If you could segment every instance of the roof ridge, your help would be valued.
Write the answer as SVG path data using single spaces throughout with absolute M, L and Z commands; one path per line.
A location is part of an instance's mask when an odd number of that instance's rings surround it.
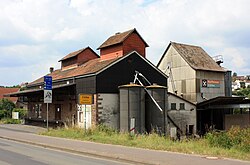
M 126 35 L 122 37 L 123 38 L 115 42 L 115 44 L 119 44 L 120 43 L 124 41 L 130 34 L 136 30 L 135 28 L 129 30 L 119 33 L 121 32 L 118 32 L 111 36 L 102 43 L 97 49 L 97 50 L 101 48 L 106 47 L 113 45 L 115 45 L 111 43 L 106 43 L 110 40 L 116 38 L 123 35 Z
M 102 48 L 108 47 L 114 45 L 123 43 L 131 34 L 135 32 L 140 38 L 144 43 L 146 46 L 147 48 L 148 46 L 148 45 L 138 32 L 135 27 L 134 29 L 133 27 L 133 29 L 131 29 L 121 33 L 115 33 L 115 34 L 111 36 L 100 45 L 97 49 L 98 50 Z
M 58 62 L 65 60 L 69 58 L 75 57 L 76 56 L 86 49 L 90 47 L 89 46 L 84 48 L 83 48 L 69 53 L 60 60 Z M 74 54 L 75 53 L 77 54 Z
M 194 47 L 198 47 L 202 49 L 203 49 L 201 46 L 188 44 L 184 43 L 182 43 L 174 42 L 170 41 L 171 45 L 173 42 L 173 44 L 177 44 L 181 45 Z
M 213 59 L 202 47 L 193 45 L 183 44 L 174 42 L 170 42 L 170 46 L 171 44 L 173 47 L 182 57 L 188 64 L 191 67 L 196 70 L 208 70 L 215 71 L 224 72 L 226 71 L 213 60 Z

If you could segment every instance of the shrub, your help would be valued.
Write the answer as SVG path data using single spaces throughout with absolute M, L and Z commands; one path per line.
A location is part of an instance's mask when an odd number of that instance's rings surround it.
M 220 147 L 228 149 L 233 148 L 246 152 L 250 152 L 250 139 L 247 137 L 250 137 L 250 128 L 246 128 L 242 129 L 239 127 L 232 127 L 231 129 L 226 132 L 225 131 L 221 132 L 214 132 L 208 133 L 205 137 L 208 141 L 211 146 L 216 147 Z
M 13 112 L 19 112 L 19 117 L 20 119 L 24 119 L 27 115 L 27 109 L 21 109 L 15 108 L 14 107 Z
M 7 110 L 0 110 L 0 119 L 5 118 L 9 115 L 8 114 Z

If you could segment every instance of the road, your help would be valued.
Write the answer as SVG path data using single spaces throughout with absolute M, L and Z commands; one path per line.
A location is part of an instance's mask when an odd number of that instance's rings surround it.
M 21 143 L 3 139 L 1 139 L 0 142 L 0 164 L 3 165 L 86 165 L 125 165 L 126 163 L 119 162 L 108 160 L 79 155 L 65 152 L 48 149 L 31 145 Z
M 213 157 L 209 157 L 198 155 L 186 154 L 163 151 L 160 151 L 114 145 L 95 143 L 93 142 L 83 141 L 53 137 L 37 135 L 41 128 L 23 125 L 0 125 L 0 165 L 8 165 L 17 163 L 19 165 L 26 165 L 25 161 L 32 161 L 29 163 L 33 165 L 56 164 L 70 164 L 68 165 L 75 164 L 126 164 L 123 162 L 134 164 L 175 165 L 214 165 L 250 165 L 250 161 L 243 161 Z M 14 146 L 14 141 L 29 144 L 23 148 L 22 147 Z M 38 149 L 40 150 L 33 149 L 33 145 L 43 147 Z M 6 144 L 6 139 L 11 140 L 11 142 Z M 43 148 L 56 149 L 54 150 L 47 150 Z M 68 155 L 72 156 L 67 157 Z M 96 159 L 101 158 L 103 159 Z

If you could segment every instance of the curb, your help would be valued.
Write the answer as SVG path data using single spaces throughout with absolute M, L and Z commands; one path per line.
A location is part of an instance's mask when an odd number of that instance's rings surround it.
M 141 165 L 156 165 L 156 164 L 154 163 L 144 162 L 146 161 L 133 160 L 126 158 L 118 156 L 106 155 L 108 154 L 95 153 L 89 152 L 79 151 L 67 148 L 55 146 L 53 146 L 41 143 L 37 143 L 29 141 L 17 139 L 3 136 L 0 136 L 0 138 L 17 142 L 19 142 L 36 146 L 52 149 L 68 152 L 69 152 L 81 155 L 94 157 L 97 158 L 109 159 L 110 160 L 119 161 L 127 163 L 131 163 Z M 161 164 L 157 164 L 158 165 L 160 165 Z

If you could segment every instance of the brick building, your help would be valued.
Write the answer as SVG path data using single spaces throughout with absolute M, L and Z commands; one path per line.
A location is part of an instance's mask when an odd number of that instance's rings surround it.
M 89 47 L 70 53 L 61 59 L 61 68 L 56 70 L 51 69 L 48 75 L 53 77 L 53 99 L 52 104 L 49 104 L 49 124 L 54 125 L 63 124 L 72 125 L 76 124 L 81 127 L 85 126 L 89 128 L 98 124 L 103 123 L 114 128 L 119 128 L 119 93 L 118 86 L 125 84 L 128 84 L 134 80 L 135 71 L 138 71 L 143 74 L 146 75 L 150 82 L 154 82 L 160 85 L 167 85 L 167 76 L 163 73 L 149 61 L 146 58 L 146 50 L 147 44 L 136 30 L 136 28 L 122 33 L 117 33 L 106 40 L 98 49 L 100 52 L 100 56 L 98 55 Z M 43 103 L 43 76 L 27 85 L 27 90 L 22 91 L 10 94 L 13 96 L 20 96 L 26 98 L 28 105 L 28 117 L 26 120 L 27 123 L 46 124 L 46 104 Z M 78 96 L 81 94 L 92 94 L 94 102 L 90 105 L 80 105 L 78 101 Z

